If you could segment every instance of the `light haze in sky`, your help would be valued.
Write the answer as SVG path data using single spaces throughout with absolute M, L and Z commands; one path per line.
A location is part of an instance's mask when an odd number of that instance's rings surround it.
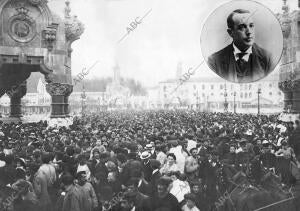
M 223 0 L 70 0 L 71 6 L 71 15 L 77 15 L 79 20 L 85 25 L 85 31 L 80 40 L 75 41 L 72 46 L 73 50 L 72 57 L 72 74 L 76 75 L 85 67 L 91 66 L 97 61 L 99 61 L 95 67 L 91 70 L 87 78 L 104 77 L 113 76 L 113 68 L 117 63 L 120 68 L 122 77 L 129 77 L 138 80 L 148 87 L 157 85 L 161 81 L 175 77 L 178 62 L 182 62 L 183 66 L 183 73 L 188 71 L 189 68 L 197 66 L 202 60 L 200 45 L 200 38 L 201 30 L 206 19 L 215 8 L 229 1 Z M 275 13 L 282 13 L 283 0 L 258 0 L 258 2 L 268 7 Z M 48 5 L 52 11 L 62 17 L 65 5 L 63 0 L 49 0 Z M 197 71 L 193 77 L 219 77 L 204 64 Z M 127 28 L 137 17 L 142 18 L 150 9 L 151 11 L 133 31 L 131 31 L 119 44 L 118 42 L 127 32 Z M 297 0 L 288 0 L 287 2 L 291 11 L 296 10 L 298 5 Z

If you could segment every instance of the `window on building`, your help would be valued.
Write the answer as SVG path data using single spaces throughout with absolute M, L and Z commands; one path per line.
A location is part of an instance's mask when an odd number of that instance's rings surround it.
M 211 85 L 211 89 L 214 89 L 214 85 Z
M 269 92 L 269 95 L 272 96 L 272 92 Z
M 163 88 L 164 92 L 166 92 L 167 88 L 165 85 Z
M 234 86 L 233 88 L 233 84 L 231 84 L 231 90 L 233 90 Z
M 245 98 L 249 97 L 248 96 L 248 93 L 245 93 Z
M 202 93 L 202 97 L 205 97 L 205 95 L 206 94 Z
M 269 87 L 272 88 L 272 83 L 271 84 L 270 82 Z
M 252 97 L 252 93 L 250 92 L 249 94 L 249 98 L 251 98 Z
M 221 91 L 223 89 L 223 85 L 221 83 L 220 87 Z
M 211 93 L 211 96 L 214 96 L 214 93 Z
M 240 98 L 243 98 L 243 93 L 241 91 L 240 96 Z
M 203 91 L 205 89 L 205 85 L 203 83 L 202 87 Z
M 252 86 L 252 84 L 249 84 L 249 90 L 251 90 Z
M 278 95 L 281 96 L 281 92 L 278 92 Z

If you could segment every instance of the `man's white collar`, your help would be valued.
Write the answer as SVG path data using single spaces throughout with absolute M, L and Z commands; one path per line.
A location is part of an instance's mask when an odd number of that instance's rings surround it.
M 233 51 L 235 58 L 236 62 L 239 58 L 238 54 L 241 53 L 242 53 L 242 51 L 239 50 L 233 42 L 233 47 L 234 51 Z M 252 54 L 252 46 L 248 48 L 247 51 L 244 52 L 245 53 L 246 53 L 242 58 L 246 61 L 250 60 L 249 59 L 250 54 Z

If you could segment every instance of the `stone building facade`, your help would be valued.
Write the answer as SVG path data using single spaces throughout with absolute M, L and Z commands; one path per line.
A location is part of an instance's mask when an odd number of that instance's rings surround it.
M 54 14 L 49 8 L 47 4 L 47 0 L 0 0 L 0 97 L 6 93 L 10 98 L 11 117 L 18 118 L 22 117 L 21 110 L 21 99 L 26 93 L 26 81 L 32 72 L 39 72 L 43 74 L 47 83 L 46 88 L 47 92 L 51 95 L 51 118 L 64 118 L 68 116 L 69 112 L 69 106 L 68 99 L 73 89 L 71 73 L 71 58 L 72 50 L 71 46 L 74 41 L 79 39 L 84 30 L 84 26 L 76 17 L 70 15 L 70 8 L 69 1 L 66 0 L 65 17 L 61 18 Z

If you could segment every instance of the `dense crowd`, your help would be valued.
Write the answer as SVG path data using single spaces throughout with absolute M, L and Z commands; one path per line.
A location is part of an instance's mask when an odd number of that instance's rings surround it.
M 252 115 L 225 113 L 204 113 L 193 111 L 166 111 L 120 112 L 114 111 L 74 118 L 73 124 L 69 127 L 48 127 L 47 122 L 8 124 L 0 123 L 0 200 L 0 210 L 31 211 L 99 211 L 103 210 L 150 211 L 174 211 L 178 210 L 189 211 L 206 211 L 215 209 L 218 198 L 227 191 L 230 184 L 230 175 L 240 172 L 244 173 L 253 185 L 259 185 L 262 174 L 260 170 L 255 170 L 256 165 L 269 172 L 273 172 L 279 179 L 283 187 L 292 188 L 300 179 L 292 171 L 290 166 L 299 167 L 300 149 L 300 129 L 299 122 L 282 123 L 276 116 Z M 13 194 L 13 200 L 7 200 L 6 195 L 11 190 Z

